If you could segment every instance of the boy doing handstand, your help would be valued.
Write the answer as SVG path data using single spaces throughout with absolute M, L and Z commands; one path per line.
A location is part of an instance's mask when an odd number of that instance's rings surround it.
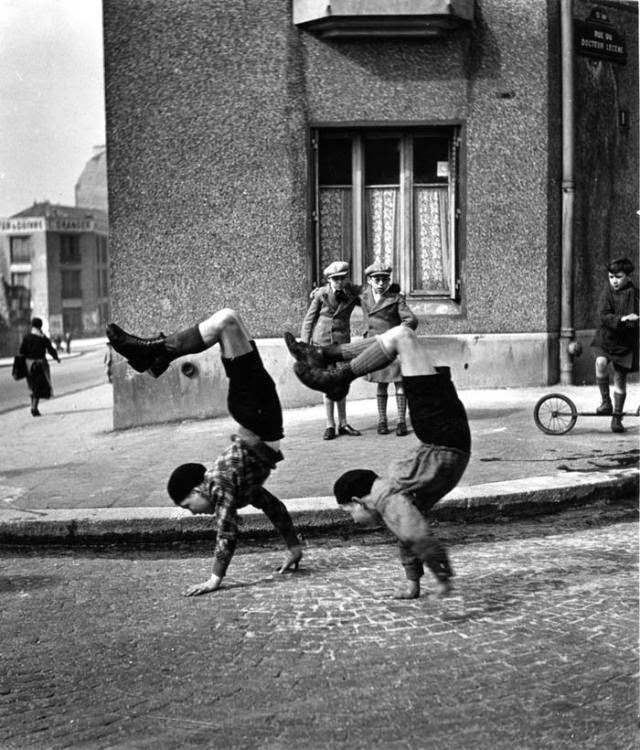
M 216 521 L 216 538 L 213 573 L 207 581 L 192 586 L 185 592 L 188 597 L 218 590 L 236 548 L 238 529 L 238 509 L 249 504 L 263 511 L 283 537 L 288 548 L 288 554 L 278 572 L 283 573 L 290 569 L 296 570 L 303 553 L 289 514 L 283 503 L 262 486 L 278 462 L 283 459 L 279 444 L 283 436 L 281 407 L 273 380 L 265 369 L 255 345 L 237 312 L 223 308 L 198 325 L 166 337 L 144 339 L 129 334 L 115 324 L 107 325 L 107 336 L 114 349 L 123 356 L 137 372 L 149 372 L 155 377 L 162 375 L 172 361 L 184 355 L 198 353 L 218 343 L 220 347 L 222 362 L 229 380 L 228 401 L 229 414 L 240 424 L 238 435 L 232 436 L 231 445 L 220 455 L 209 469 L 198 463 L 184 463 L 173 470 L 166 489 L 174 502 L 194 514 L 214 514 Z
M 458 396 L 448 367 L 435 366 L 427 345 L 409 327 L 399 325 L 375 337 L 346 344 L 315 348 L 299 342 L 290 334 L 285 334 L 285 342 L 296 361 L 294 370 L 298 378 L 309 387 L 327 393 L 333 400 L 344 396 L 355 378 L 384 367 L 398 357 L 413 429 L 420 442 L 402 458 L 392 463 L 383 477 L 368 469 L 353 469 L 341 475 L 335 483 L 334 491 L 338 504 L 351 515 L 356 523 L 368 525 L 382 521 L 398 537 L 401 560 L 408 583 L 394 597 L 406 599 L 417 598 L 420 594 L 420 581 L 426 564 L 438 580 L 440 594 L 450 591 L 450 579 L 453 575 L 445 548 L 433 535 L 428 520 L 430 509 L 459 482 L 469 461 L 471 440 L 466 411 Z M 331 370 L 326 365 L 333 362 L 339 364 Z

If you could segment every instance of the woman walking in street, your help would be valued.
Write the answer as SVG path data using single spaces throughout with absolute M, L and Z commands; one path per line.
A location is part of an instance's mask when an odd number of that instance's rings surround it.
M 47 336 L 42 332 L 43 322 L 39 317 L 34 317 L 31 322 L 31 330 L 23 337 L 18 354 L 25 357 L 27 383 L 30 391 L 31 407 L 31 414 L 35 417 L 41 416 L 38 406 L 40 398 L 50 398 L 53 394 L 49 366 L 46 356 L 47 351 L 53 359 L 60 363 L 58 353 Z

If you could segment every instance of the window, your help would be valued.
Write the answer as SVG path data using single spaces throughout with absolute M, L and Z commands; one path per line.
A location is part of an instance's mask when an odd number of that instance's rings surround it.
M 30 263 L 31 259 L 30 236 L 16 236 L 14 237 L 10 237 L 10 262 L 15 264 L 22 263 Z
M 31 272 L 21 272 L 17 273 L 11 273 L 11 287 L 18 287 L 23 289 L 30 290 L 31 286 Z
M 81 263 L 81 259 L 79 243 L 79 237 L 76 235 L 60 235 L 60 265 L 68 265 L 79 264 Z
M 61 270 L 62 291 L 61 293 L 62 299 L 79 298 L 82 296 L 81 287 L 81 270 Z
M 103 268 L 97 270 L 97 296 L 100 298 L 108 296 L 108 273 L 107 269 Z
M 96 235 L 96 257 L 98 265 L 106 265 L 108 261 L 107 238 L 101 235 Z
M 30 316 L 31 306 L 31 274 L 28 272 L 17 272 L 10 275 L 11 280 L 8 297 L 11 317 L 11 322 L 18 322 L 22 320 L 28 320 Z
M 104 302 L 98 304 L 98 323 L 99 327 L 103 327 L 107 325 L 110 321 L 109 302 Z
M 77 336 L 83 332 L 82 315 L 82 308 L 70 307 L 68 308 L 63 308 L 62 312 L 63 320 L 63 329 L 65 333 Z
M 361 281 L 363 269 L 375 260 L 391 264 L 394 269 L 394 278 L 405 291 L 415 296 L 457 298 L 456 202 L 457 198 L 457 150 L 459 141 L 456 127 L 434 127 L 408 130 L 317 130 L 313 132 L 315 188 L 315 259 L 317 279 L 321 278 L 321 270 L 333 260 L 342 259 L 351 263 L 354 281 Z

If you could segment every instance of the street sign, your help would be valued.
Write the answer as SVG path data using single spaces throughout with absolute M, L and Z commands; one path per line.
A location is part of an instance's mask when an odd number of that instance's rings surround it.
M 606 61 L 626 64 L 626 48 L 624 36 L 612 26 L 605 11 L 595 8 L 585 21 L 574 20 L 575 49 L 578 54 Z

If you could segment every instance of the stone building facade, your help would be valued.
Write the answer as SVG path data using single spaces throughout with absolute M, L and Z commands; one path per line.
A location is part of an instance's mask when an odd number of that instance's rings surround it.
M 563 177 L 561 2 L 542 0 L 373 0 L 367 4 L 353 0 L 232 0 L 103 0 L 113 318 L 129 329 L 149 334 L 190 324 L 222 306 L 237 307 L 257 338 L 286 405 L 317 402 L 317 397 L 296 384 L 279 337 L 284 329 L 298 331 L 311 291 L 328 260 L 348 259 L 356 283 L 371 259 L 388 260 L 440 359 L 449 364 L 460 387 L 540 385 L 558 382 L 561 317 Z M 573 22 L 611 30 L 624 53 L 598 56 L 576 44 L 571 56 L 574 97 L 575 201 L 573 218 L 572 331 L 586 345 L 596 324 L 595 306 L 608 258 L 623 254 L 635 257 L 638 245 L 638 3 L 570 1 Z M 224 381 L 213 352 L 193 359 L 200 365 L 191 379 L 176 365 L 158 382 L 120 366 L 115 370 L 115 426 L 224 413 L 224 398 L 213 395 Z M 573 364 L 575 383 L 592 378 L 589 347 Z M 357 383 L 353 395 L 373 395 L 369 383 Z
M 0 219 L 0 275 L 5 279 L 8 320 L 8 328 L 13 334 L 10 338 L 10 354 L 14 352 L 16 343 L 28 328 L 32 316 L 42 317 L 49 335 L 69 333 L 74 337 L 101 334 L 110 317 L 109 294 L 108 222 L 106 214 L 98 209 L 89 209 L 56 205 L 45 202 L 35 204 L 7 219 Z

